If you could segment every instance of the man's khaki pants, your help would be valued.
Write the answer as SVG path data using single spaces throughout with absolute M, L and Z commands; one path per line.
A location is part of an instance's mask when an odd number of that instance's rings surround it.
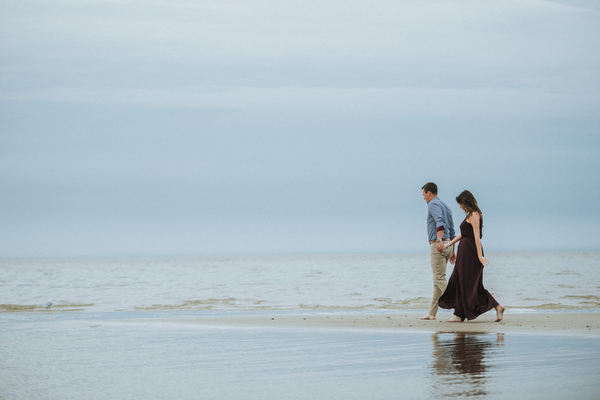
M 437 250 L 436 243 L 430 243 L 430 256 L 434 288 L 432 301 L 429 313 L 430 315 L 435 316 L 439 308 L 438 301 L 445 290 L 447 285 L 446 273 L 447 263 L 452 253 L 452 246 L 445 249 L 443 253 L 441 253 Z

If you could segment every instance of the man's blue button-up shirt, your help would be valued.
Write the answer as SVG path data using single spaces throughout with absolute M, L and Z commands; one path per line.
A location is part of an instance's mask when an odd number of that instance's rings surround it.
M 444 234 L 443 239 L 454 239 L 455 235 L 454 225 L 451 210 L 447 205 L 436 196 L 428 202 L 427 229 L 429 240 L 430 241 L 436 240 L 438 228 L 443 227 L 444 229 Z

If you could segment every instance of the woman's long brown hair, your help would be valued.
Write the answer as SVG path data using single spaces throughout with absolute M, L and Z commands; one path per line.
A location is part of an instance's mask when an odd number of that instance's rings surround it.
M 482 215 L 482 212 L 479 207 L 475 198 L 471 192 L 467 190 L 465 190 L 455 198 L 459 205 L 461 205 L 470 213 L 476 212 Z

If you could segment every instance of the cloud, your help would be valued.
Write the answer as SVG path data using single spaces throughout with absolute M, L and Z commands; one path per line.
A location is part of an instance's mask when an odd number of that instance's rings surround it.
M 4 18 L 5 54 L 20 74 L 42 74 L 44 86 L 116 86 L 136 88 L 206 86 L 353 87 L 381 87 L 478 88 L 512 83 L 520 86 L 542 81 L 547 84 L 551 76 L 597 65 L 597 57 L 587 50 L 598 30 L 594 18 L 580 10 L 545 2 L 513 2 L 510 7 L 492 3 L 456 2 L 378 2 L 366 4 L 342 2 L 278 2 L 228 3 L 224 6 L 198 4 L 130 1 L 111 5 L 101 2 L 54 2 L 54 6 L 25 4 L 8 8 Z M 25 21 L 31 29 L 25 30 L 15 20 Z
M 0 183 L 6 195 L 0 198 L 0 222 L 10 237 L 0 245 L 0 256 L 59 253 L 125 253 L 130 242 L 134 252 L 321 251 L 419 249 L 424 208 L 419 188 L 430 179 L 439 182 L 447 200 L 467 187 L 477 194 L 497 232 L 509 233 L 515 223 L 514 241 L 500 237 L 506 248 L 530 241 L 530 226 L 541 219 L 556 222 L 556 233 L 573 226 L 563 221 L 579 221 L 589 204 L 576 194 L 599 170 L 599 109 L 598 6 L 586 1 L 475 2 L 471 1 L 342 2 L 220 1 L 60 1 L 41 1 L 6 2 L 0 20 L 0 129 Z M 591 228 L 600 218 L 593 209 L 574 243 L 591 244 Z M 531 248 L 561 245 L 558 234 L 555 243 L 531 241 Z M 590 196 L 600 195 L 592 186 Z

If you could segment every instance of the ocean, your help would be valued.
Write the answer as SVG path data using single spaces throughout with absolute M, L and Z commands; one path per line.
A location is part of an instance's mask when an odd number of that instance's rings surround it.
M 600 399 L 600 337 L 541 334 L 522 333 L 418 332 L 373 328 L 363 329 L 250 326 L 210 326 L 176 322 L 182 318 L 211 315 L 343 315 L 347 313 L 426 313 L 432 288 L 428 254 L 295 255 L 165 258 L 115 258 L 47 260 L 0 260 L 0 399 L 297 399 L 435 399 L 447 397 L 477 399 L 527 398 L 532 399 Z M 512 313 L 568 313 L 600 311 L 600 252 L 487 253 L 491 263 L 484 272 L 484 285 L 507 309 L 505 319 Z M 43 306 L 50 298 L 55 303 L 49 310 Z
M 0 312 L 35 312 L 44 310 L 44 304 L 49 298 L 54 301 L 53 311 L 101 311 L 180 310 L 184 311 L 221 310 L 255 311 L 278 310 L 427 310 L 432 292 L 432 282 L 428 253 L 413 254 L 297 255 L 167 258 L 121 258 L 30 260 L 0 260 Z M 515 311 L 564 310 L 600 310 L 600 252 L 591 252 L 551 252 L 491 253 L 486 255 L 492 262 L 484 271 L 484 284 L 500 303 Z M 453 268 L 448 265 L 448 277 Z

